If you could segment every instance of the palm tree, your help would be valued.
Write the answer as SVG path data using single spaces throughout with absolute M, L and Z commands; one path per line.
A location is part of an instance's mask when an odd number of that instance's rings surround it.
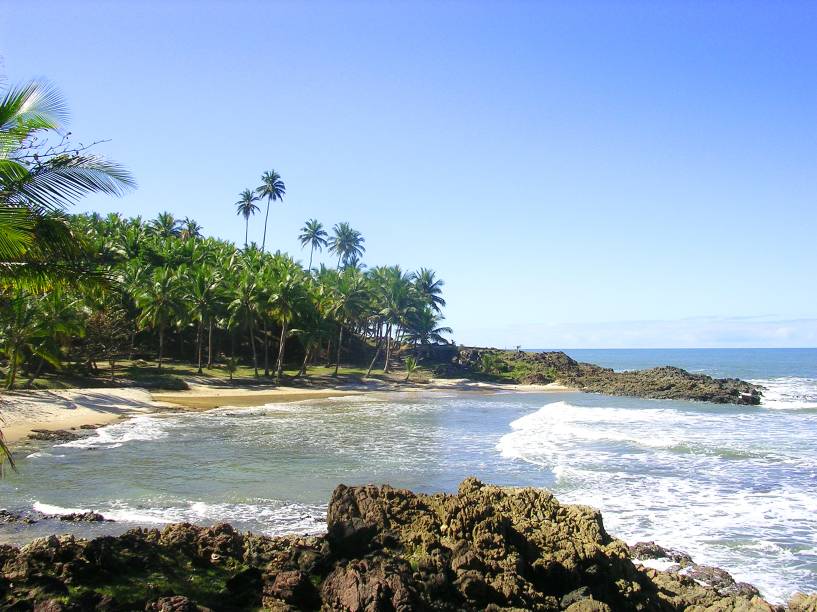
M 367 295 L 367 288 L 365 278 L 357 269 L 348 268 L 335 276 L 335 284 L 332 288 L 331 313 L 338 325 L 337 358 L 336 357 L 334 376 L 338 375 L 340 362 L 344 328 L 354 322 L 365 307 Z
M 308 270 L 312 269 L 313 254 L 315 249 L 322 251 L 322 248 L 327 245 L 327 233 L 323 228 L 323 224 L 316 219 L 309 219 L 301 229 L 301 233 L 298 238 L 299 238 L 302 248 L 309 244 L 310 248 L 310 256 Z
M 197 356 L 198 374 L 202 374 L 202 357 L 203 335 L 205 323 L 212 329 L 212 320 L 215 314 L 221 280 L 219 276 L 214 270 L 203 267 L 195 271 L 192 275 L 188 275 L 188 281 L 184 298 L 190 310 L 192 320 L 197 323 Z
M 385 339 L 386 347 L 384 367 L 384 374 L 389 371 L 392 346 L 392 334 L 400 328 L 406 326 L 407 317 L 411 315 L 416 309 L 416 303 L 414 291 L 410 274 L 403 273 L 399 266 L 393 266 L 385 269 L 379 281 L 378 291 L 380 296 L 380 314 L 386 323 L 386 330 Z
M 365 251 L 363 244 L 365 240 L 360 232 L 354 229 L 346 222 L 341 222 L 333 227 L 334 234 L 328 241 L 330 252 L 338 256 L 337 269 L 340 269 L 341 261 L 347 261 L 351 256 L 361 257 Z
M 282 377 L 286 341 L 289 331 L 289 326 L 298 311 L 300 304 L 305 298 L 301 276 L 302 271 L 299 275 L 300 267 L 296 272 L 294 262 L 290 262 L 291 265 L 282 268 L 279 273 L 275 287 L 269 298 L 269 305 L 272 313 L 281 327 L 278 356 L 276 366 L 276 379 Z
M 444 318 L 437 313 L 428 305 L 418 310 L 411 314 L 407 319 L 407 341 L 415 343 L 427 344 L 431 342 L 436 343 L 444 343 L 447 341 L 441 334 L 450 334 L 454 331 L 449 327 L 439 325 Z
M 23 85 L 7 89 L 0 97 L 0 286 L 22 287 L 40 292 L 46 290 L 55 282 L 78 282 L 95 273 L 91 257 L 82 240 L 72 234 L 66 219 L 58 214 L 87 194 L 98 193 L 121 195 L 135 186 L 132 176 L 120 166 L 97 155 L 88 154 L 86 148 L 72 149 L 66 145 L 53 147 L 38 146 L 38 138 L 47 143 L 48 135 L 63 127 L 68 112 L 63 98 L 55 88 L 45 83 L 32 81 Z
M 191 239 L 197 239 L 202 237 L 201 231 L 203 227 L 193 219 L 186 217 L 179 223 L 181 224 L 180 237 L 186 240 Z
M 156 269 L 147 285 L 136 301 L 141 309 L 139 321 L 143 327 L 150 327 L 158 331 L 159 348 L 158 353 L 158 369 L 161 370 L 164 351 L 164 337 L 165 331 L 178 307 L 176 300 L 176 277 L 171 269 L 165 267 Z
M 234 297 L 229 306 L 230 318 L 233 326 L 243 322 L 247 329 L 251 347 L 255 377 L 258 377 L 258 361 L 255 340 L 254 323 L 258 312 L 259 298 L 259 288 L 255 279 L 256 275 L 245 262 L 245 266 L 241 271 L 235 289 Z
M 19 288 L 13 297 L 5 304 L 0 335 L 4 340 L 3 351 L 6 356 L 8 365 L 5 383 L 6 389 L 13 389 L 16 381 L 17 371 L 24 362 L 26 354 L 43 359 L 55 366 L 59 366 L 59 356 L 52 349 L 48 340 L 51 333 L 51 321 L 41 316 L 38 298 L 25 293 Z
M 245 189 L 239 196 L 239 200 L 235 203 L 238 215 L 242 215 L 245 219 L 245 249 L 247 248 L 248 242 L 248 222 L 250 217 L 260 210 L 258 206 L 255 203 L 257 199 L 253 192 L 249 189 Z
M 433 270 L 425 268 L 420 268 L 413 276 L 414 283 L 418 293 L 422 299 L 424 299 L 429 306 L 439 313 L 446 303 L 442 297 L 442 288 L 445 283 L 442 279 L 436 278 L 436 274 Z
M 265 216 L 264 228 L 261 251 L 265 251 L 265 245 L 267 225 L 269 210 L 271 201 L 282 201 L 286 192 L 286 187 L 281 177 L 274 169 L 263 173 L 261 186 L 256 189 L 258 198 L 267 198 L 267 204 Z
M 150 229 L 153 235 L 163 238 L 169 238 L 181 236 L 180 222 L 169 212 L 165 212 L 158 213 L 157 218 L 150 222 Z

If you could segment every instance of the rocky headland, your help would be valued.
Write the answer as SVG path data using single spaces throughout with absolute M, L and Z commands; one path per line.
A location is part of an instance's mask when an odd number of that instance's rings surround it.
M 533 353 L 490 349 L 468 348 L 460 350 L 450 365 L 441 368 L 440 374 L 457 375 L 474 375 L 531 384 L 542 384 L 557 382 L 582 391 L 608 394 L 656 399 L 677 399 L 724 403 L 755 405 L 761 403 L 762 387 L 734 378 L 717 379 L 703 374 L 694 374 L 680 368 L 667 366 L 643 370 L 619 372 L 593 364 L 578 362 L 561 351 Z
M 207 610 L 568 610 L 572 612 L 595 612 L 637 610 L 714 612 L 783 610 L 765 601 L 753 586 L 736 582 L 723 570 L 695 565 L 688 556 L 647 542 L 631 548 L 605 531 L 600 513 L 590 507 L 560 504 L 549 492 L 536 489 L 504 489 L 467 478 L 455 494 L 421 495 L 387 486 L 337 487 L 329 501 L 326 536 L 273 538 L 239 533 L 226 524 L 206 528 L 177 523 L 160 530 L 135 529 L 116 537 L 103 537 L 88 541 L 67 536 L 38 539 L 21 548 L 0 545 L 0 609 L 49 611 L 112 610 L 198 611 Z M 817 611 L 817 596 L 796 595 L 788 605 L 793 612 Z M 666 558 L 677 562 L 665 572 L 645 567 L 635 559 Z

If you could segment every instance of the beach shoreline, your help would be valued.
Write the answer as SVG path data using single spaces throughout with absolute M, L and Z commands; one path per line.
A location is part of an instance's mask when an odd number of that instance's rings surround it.
M 106 425 L 130 417 L 167 411 L 202 411 L 224 406 L 249 407 L 275 402 L 289 402 L 357 395 L 367 393 L 456 391 L 492 393 L 497 392 L 568 392 L 574 390 L 559 384 L 539 385 L 502 384 L 478 382 L 465 379 L 434 379 L 425 383 L 404 383 L 377 381 L 315 385 L 315 387 L 215 385 L 189 382 L 189 391 L 152 392 L 143 388 L 128 387 L 118 388 L 94 388 L 59 390 L 24 390 L 3 393 L 0 398 L 0 427 L 8 444 L 12 447 L 24 441 L 35 430 L 59 431 Z

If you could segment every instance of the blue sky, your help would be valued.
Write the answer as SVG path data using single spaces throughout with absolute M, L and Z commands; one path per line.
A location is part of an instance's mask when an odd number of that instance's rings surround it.
M 140 190 L 120 200 L 88 199 L 81 208 L 150 217 L 163 210 L 198 219 L 207 233 L 242 242 L 244 225 L 232 206 L 242 188 L 255 187 L 263 170 L 276 168 L 289 189 L 284 205 L 272 210 L 269 242 L 306 260 L 295 238 L 304 220 L 314 216 L 328 225 L 347 220 L 367 237 L 365 263 L 433 267 L 446 280 L 447 314 L 457 342 L 503 346 L 558 347 L 817 346 L 817 248 L 817 3 L 685 2 L 504 2 L 332 3 L 0 2 L 0 55 L 9 81 L 45 76 L 62 89 L 72 109 L 71 129 L 77 140 L 112 139 L 99 149 L 129 167 L 139 180 Z M 249 230 L 260 241 L 260 216 Z

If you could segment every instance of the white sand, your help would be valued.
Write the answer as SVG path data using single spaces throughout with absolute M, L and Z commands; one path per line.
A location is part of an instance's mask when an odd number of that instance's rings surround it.
M 154 402 L 147 390 L 132 388 L 120 389 L 81 389 L 42 391 L 28 391 L 6 392 L 0 395 L 0 426 L 7 441 L 12 443 L 25 437 L 34 429 L 58 430 L 87 425 L 97 425 L 106 424 L 127 416 L 155 411 L 162 408 L 162 404 Z

